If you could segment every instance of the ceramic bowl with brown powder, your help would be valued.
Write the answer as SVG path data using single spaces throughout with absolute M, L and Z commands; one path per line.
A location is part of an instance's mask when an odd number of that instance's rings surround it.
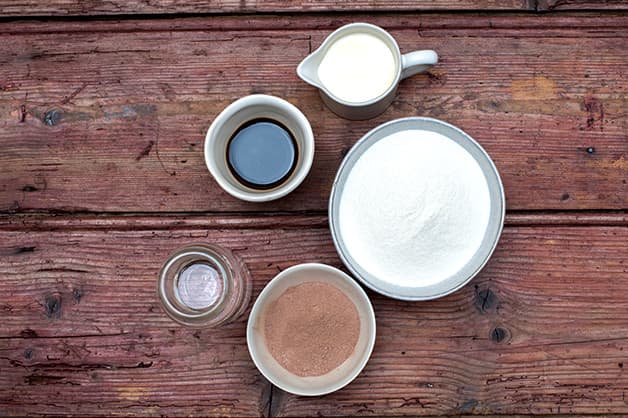
M 310 263 L 291 267 L 278 274 L 261 292 L 250 314 L 247 330 L 247 340 L 249 351 L 254 362 L 263 375 L 275 385 L 290 393 L 307 396 L 322 395 L 340 389 L 352 381 L 361 371 L 370 357 L 375 340 L 375 318 L 372 306 L 365 292 L 352 278 L 336 268 L 322 264 Z

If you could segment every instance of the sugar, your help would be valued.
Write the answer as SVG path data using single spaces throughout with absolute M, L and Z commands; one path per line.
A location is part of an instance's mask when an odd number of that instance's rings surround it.
M 363 268 L 382 280 L 398 286 L 417 287 L 429 286 L 451 277 L 469 261 L 480 247 L 488 224 L 490 212 L 490 199 L 487 181 L 478 163 L 464 148 L 441 134 L 422 130 L 407 130 L 395 133 L 376 142 L 361 155 L 349 173 L 339 205 L 339 228 L 349 254 Z
M 334 42 L 326 52 L 318 68 L 318 76 L 320 81 L 333 95 L 342 100 L 353 103 L 365 102 L 376 98 L 385 93 L 395 80 L 397 69 L 393 54 L 389 47 L 381 40 L 375 36 L 363 33 L 356 33 L 342 37 Z

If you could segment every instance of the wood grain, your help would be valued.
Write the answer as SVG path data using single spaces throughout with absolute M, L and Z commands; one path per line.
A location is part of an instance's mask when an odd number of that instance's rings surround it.
M 192 13 L 196 14 L 217 13 L 287 12 L 293 13 L 343 11 L 379 11 L 456 10 L 525 10 L 530 6 L 528 0 L 405 0 L 385 1 L 359 0 L 355 1 L 309 0 L 293 0 L 289 1 L 275 0 L 188 0 L 184 1 L 170 0 L 153 0 L 149 1 L 129 0 L 88 1 L 82 0 L 52 0 L 48 2 L 33 0 L 5 0 L 0 11 L 0 16 L 75 16 L 141 14 L 173 14 Z
M 154 23 L 145 21 L 0 24 L 3 41 L 0 58 L 0 207 L 0 211 L 74 211 L 147 212 L 325 210 L 332 180 L 343 155 L 368 130 L 392 118 L 416 115 L 438 117 L 461 127 L 478 140 L 492 156 L 502 176 L 509 210 L 626 209 L 628 161 L 627 87 L 624 63 L 628 15 L 589 16 L 569 15 L 557 17 L 427 15 L 379 16 L 367 19 L 391 30 L 405 52 L 413 48 L 436 48 L 442 61 L 429 73 L 402 82 L 396 101 L 383 115 L 370 121 L 352 122 L 338 118 L 324 107 L 316 91 L 298 79 L 294 70 L 299 61 L 322 41 L 331 29 L 359 17 L 255 17 L 245 29 L 243 20 L 230 17 L 211 19 L 174 19 Z M 240 202 L 220 190 L 204 166 L 202 151 L 205 131 L 217 114 L 230 102 L 249 93 L 272 93 L 295 103 L 311 119 L 318 147 L 311 173 L 302 186 L 288 197 L 262 206 Z
M 602 1 L 582 0 L 434 0 L 406 0 L 386 1 L 360 0 L 348 2 L 342 2 L 327 0 L 305 0 L 291 1 L 271 0 L 267 1 L 247 0 L 186 0 L 185 2 L 173 0 L 154 0 L 150 1 L 130 0 L 87 1 L 83 0 L 53 0 L 46 2 L 34 0 L 5 0 L 0 11 L 0 16 L 73 16 L 159 14 L 184 14 L 278 12 L 300 13 L 313 12 L 370 11 L 374 12 L 401 11 L 468 10 L 501 11 L 507 10 L 516 11 L 590 10 L 607 10 L 628 9 L 628 2 L 624 0 L 606 0 Z
M 628 9 L 628 1 L 553 0 L 321 1 L 146 1 L 6 0 L 0 10 L 0 112 L 0 330 L 0 414 L 227 416 L 364 415 L 401 416 L 571 414 L 628 414 L 628 355 L 628 220 L 627 216 L 628 88 L 625 63 L 628 16 L 611 10 Z M 509 210 L 502 240 L 487 267 L 465 288 L 445 298 L 425 303 L 401 303 L 370 293 L 377 314 L 378 338 L 373 357 L 362 374 L 347 388 L 323 398 L 295 398 L 270 385 L 253 366 L 246 349 L 245 318 L 220 329 L 189 330 L 172 323 L 160 310 L 155 293 L 156 275 L 162 261 L 177 246 L 194 241 L 212 241 L 231 248 L 245 259 L 253 274 L 255 294 L 281 269 L 308 260 L 341 266 L 330 238 L 325 211 L 332 179 L 343 156 L 357 139 L 380 122 L 411 115 L 436 117 L 461 126 L 491 153 L 504 179 Z M 291 196 L 262 206 L 240 202 L 224 194 L 207 174 L 202 157 L 204 133 L 215 116 L 232 100 L 254 92 L 278 95 L 298 105 L 313 123 L 317 152 L 310 178 Z M 383 115 L 371 121 L 349 122 L 336 117 L 323 106 L 315 90 L 300 82 L 294 67 L 336 27 L 355 21 L 369 21 L 392 31 L 404 52 L 417 48 L 436 48 L 442 60 L 434 70 L 401 83 L 396 103 Z M 68 18 L 45 20 L 17 20 L 28 16 Z M 512 13 L 484 13 L 498 8 Z
M 624 0 L 543 0 L 536 0 L 535 9 L 539 11 L 552 11 L 575 10 L 613 10 L 628 9 L 628 1 Z
M 244 337 L 245 319 L 219 330 L 186 330 L 169 321 L 159 309 L 154 290 L 156 274 L 163 259 L 177 246 L 193 241 L 212 241 L 232 248 L 245 259 L 254 277 L 255 293 L 281 269 L 300 262 L 316 261 L 340 265 L 326 226 L 305 219 L 287 227 L 227 228 L 228 222 L 209 223 L 207 227 L 133 230 L 112 221 L 107 228 L 76 227 L 69 230 L 0 230 L 0 308 L 4 313 L 0 336 L 0 409 L 10 414 L 59 414 L 217 415 L 341 415 L 356 414 L 395 415 L 573 413 L 628 413 L 625 397 L 628 381 L 624 364 L 628 364 L 628 273 L 625 263 L 628 238 L 627 227 L 507 227 L 494 256 L 482 273 L 462 290 L 440 300 L 421 303 L 402 303 L 370 293 L 378 319 L 378 338 L 373 355 L 364 372 L 344 390 L 322 398 L 298 398 L 270 388 L 248 359 Z

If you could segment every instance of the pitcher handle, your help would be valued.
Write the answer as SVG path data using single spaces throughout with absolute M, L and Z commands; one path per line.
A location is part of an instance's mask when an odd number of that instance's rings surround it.
M 436 52 L 432 50 L 420 50 L 401 55 L 401 65 L 402 69 L 401 74 L 401 79 L 404 79 L 413 75 L 426 71 L 438 62 L 438 56 Z

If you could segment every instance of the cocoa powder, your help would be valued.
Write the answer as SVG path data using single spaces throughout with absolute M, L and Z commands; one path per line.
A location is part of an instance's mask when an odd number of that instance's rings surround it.
M 271 354 L 280 365 L 290 372 L 301 377 L 324 375 L 341 365 L 353 352 L 357 343 L 360 331 L 360 320 L 354 303 L 340 290 L 331 284 L 323 282 L 306 282 L 287 289 L 275 300 L 269 304 L 263 316 L 263 327 L 266 343 Z

